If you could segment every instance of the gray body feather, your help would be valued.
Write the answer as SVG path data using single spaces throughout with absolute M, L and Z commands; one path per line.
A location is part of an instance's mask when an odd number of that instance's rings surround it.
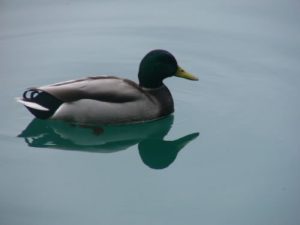
M 99 76 L 95 77 L 90 77 L 78 80 L 73 80 L 40 87 L 35 89 L 39 91 L 44 91 L 63 102 L 49 119 L 55 119 L 79 122 L 80 123 L 99 123 L 103 124 L 112 123 L 127 123 L 150 120 L 157 119 L 167 115 L 173 113 L 174 109 L 173 99 L 168 89 L 165 85 L 154 89 L 144 89 L 134 82 L 129 80 L 110 76 Z

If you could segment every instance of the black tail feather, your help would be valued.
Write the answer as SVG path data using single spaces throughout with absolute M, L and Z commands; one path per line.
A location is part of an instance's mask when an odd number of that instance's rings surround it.
M 32 108 L 31 108 L 27 106 L 26 107 L 34 116 L 40 119 L 47 119 L 53 115 L 58 108 L 63 102 L 50 94 L 41 90 L 35 89 L 27 89 L 23 94 L 23 99 L 24 101 L 33 102 L 38 104 L 50 110 L 44 111 Z

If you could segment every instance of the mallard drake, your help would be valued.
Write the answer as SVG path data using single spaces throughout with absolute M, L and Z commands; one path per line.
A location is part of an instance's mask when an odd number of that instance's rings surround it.
M 23 93 L 23 97 L 18 98 L 18 102 L 22 103 L 35 117 L 42 119 L 53 119 L 62 120 L 87 124 L 114 124 L 139 122 L 157 119 L 168 115 L 174 112 L 174 105 L 172 96 L 167 87 L 163 84 L 163 80 L 168 77 L 175 76 L 185 78 L 191 80 L 199 80 L 195 77 L 181 68 L 172 54 L 164 50 L 151 50 L 141 61 L 138 74 L 139 84 L 127 79 L 120 78 L 113 76 L 97 76 L 57 83 L 36 88 L 29 88 Z

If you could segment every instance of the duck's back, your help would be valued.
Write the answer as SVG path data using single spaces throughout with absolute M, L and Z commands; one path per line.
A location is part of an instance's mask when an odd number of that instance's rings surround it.
M 140 97 L 139 92 L 140 92 L 139 87 L 136 83 L 132 81 L 111 76 L 97 76 L 93 77 L 88 77 L 83 79 L 73 80 L 58 83 L 44 86 L 37 88 L 39 90 L 45 91 L 63 102 L 67 102 L 76 101 L 80 99 L 92 99 L 96 100 L 121 103 L 135 100 Z

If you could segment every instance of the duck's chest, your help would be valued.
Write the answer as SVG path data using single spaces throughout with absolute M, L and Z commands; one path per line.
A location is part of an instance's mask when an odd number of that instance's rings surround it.
M 166 86 L 162 86 L 162 87 L 152 90 L 149 91 L 149 93 L 156 103 L 158 111 L 159 117 L 168 115 L 174 112 L 174 104 L 172 96 L 169 90 Z

